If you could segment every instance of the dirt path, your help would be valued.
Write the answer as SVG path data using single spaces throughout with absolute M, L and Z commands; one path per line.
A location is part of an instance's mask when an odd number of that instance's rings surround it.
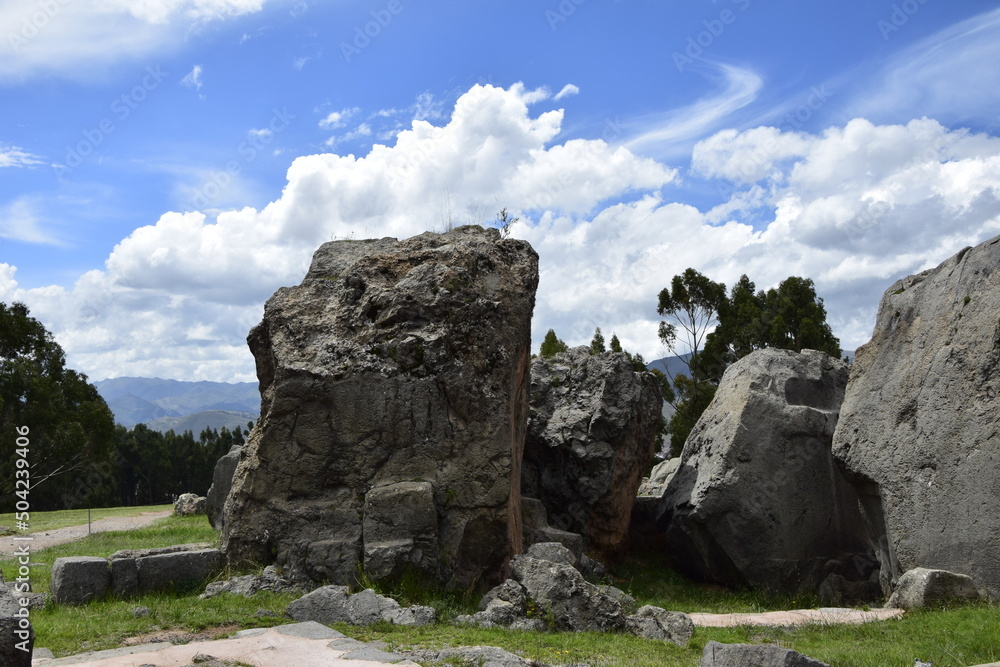
M 0 537 L 0 558 L 10 557 L 16 549 L 28 543 L 32 552 L 81 539 L 88 535 L 88 528 L 87 524 L 73 526 L 29 534 L 33 539 L 29 542 L 13 539 L 20 536 L 8 536 Z M 91 533 L 111 531 L 131 530 L 148 526 L 158 519 L 169 516 L 172 510 L 163 510 L 127 517 L 112 517 L 96 520 L 91 523 L 90 529 Z

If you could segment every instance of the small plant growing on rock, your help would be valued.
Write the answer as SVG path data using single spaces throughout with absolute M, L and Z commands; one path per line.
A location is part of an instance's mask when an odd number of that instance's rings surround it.
M 506 208 L 503 208 L 497 215 L 495 222 L 495 226 L 500 232 L 502 238 L 509 238 L 511 226 L 515 223 L 519 221 L 519 217 L 511 217 Z

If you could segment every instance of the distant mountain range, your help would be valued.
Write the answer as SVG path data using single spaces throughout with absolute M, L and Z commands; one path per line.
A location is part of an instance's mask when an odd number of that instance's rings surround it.
M 151 378 L 124 377 L 99 381 L 93 384 L 110 407 L 117 422 L 128 428 L 143 423 L 153 430 L 164 432 L 172 430 L 177 434 L 189 430 L 196 436 L 206 428 L 220 429 L 223 425 L 231 430 L 237 427 L 245 428 L 248 421 L 255 421 L 259 418 L 260 397 L 257 383 L 192 382 Z M 661 358 L 648 363 L 647 368 L 658 368 L 672 378 L 681 373 L 688 373 L 688 355 Z M 664 415 L 668 419 L 673 412 L 672 406 L 664 405 Z M 853 361 L 854 351 L 843 353 Z
M 93 383 L 112 411 L 117 422 L 128 428 L 143 423 L 155 430 L 163 432 L 173 429 L 177 434 L 190 429 L 196 436 L 206 427 L 218 429 L 222 426 L 232 429 L 237 426 L 245 427 L 248 421 L 254 421 L 259 417 L 260 397 L 257 383 L 190 382 L 155 378 L 126 377 L 104 380 Z

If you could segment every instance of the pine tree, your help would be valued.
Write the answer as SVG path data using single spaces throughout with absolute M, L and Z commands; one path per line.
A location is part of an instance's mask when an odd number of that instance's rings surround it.
M 590 345 L 591 354 L 601 354 L 606 352 L 605 341 L 604 337 L 599 326 L 597 327 L 593 338 Z
M 568 346 L 557 337 L 553 329 L 549 329 L 541 345 L 539 355 L 543 358 L 549 358 L 557 354 L 568 350 Z

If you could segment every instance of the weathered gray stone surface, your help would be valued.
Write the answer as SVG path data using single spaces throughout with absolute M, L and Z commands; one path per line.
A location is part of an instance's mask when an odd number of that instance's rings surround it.
M 278 562 L 291 577 L 342 583 L 354 580 L 357 562 L 371 559 L 361 519 L 369 489 L 419 480 L 431 484 L 437 521 L 437 552 L 419 557 L 420 567 L 434 567 L 439 582 L 469 587 L 483 577 L 497 582 L 506 560 L 521 549 L 520 474 L 529 385 L 530 323 L 538 277 L 536 253 L 523 241 L 500 238 L 498 231 L 464 226 L 446 234 L 428 233 L 402 241 L 391 239 L 331 242 L 319 247 L 302 285 L 280 289 L 267 303 L 263 322 L 251 331 L 248 341 L 255 356 L 262 393 L 262 414 L 244 449 L 224 511 L 223 549 L 232 561 Z M 412 562 L 415 547 L 399 553 Z
M 637 492 L 637 496 L 644 497 L 652 497 L 659 498 L 663 496 L 668 486 L 670 481 L 676 473 L 680 466 L 681 461 L 681 457 L 675 457 L 661 462 L 654 466 L 650 473 L 649 477 L 643 477 L 639 488 Z
M 396 600 L 377 594 L 373 589 L 367 589 L 351 596 L 347 586 L 328 585 L 317 589 L 290 603 L 287 609 L 288 616 L 298 621 L 313 621 L 325 624 L 331 624 L 341 622 L 361 626 L 367 626 L 380 621 L 385 621 L 399 625 L 415 626 L 433 624 L 436 620 L 436 611 L 431 607 L 416 605 L 402 608 Z
M 445 649 L 437 653 L 434 662 L 442 662 L 460 660 L 479 667 L 546 667 L 543 663 L 527 660 L 500 648 L 494 647 L 478 646 L 480 647 L 459 647 Z
M 118 551 L 109 558 L 89 557 L 59 558 L 53 566 L 51 589 L 54 602 L 64 604 L 80 604 L 100 598 L 109 593 L 115 597 L 125 599 L 141 593 L 189 588 L 202 584 L 220 572 L 225 562 L 220 550 L 208 548 L 206 544 L 196 543 L 162 548 Z
M 848 374 L 847 364 L 820 352 L 767 349 L 752 353 L 727 368 L 714 399 L 695 426 L 682 451 L 680 464 L 661 502 L 658 521 L 666 528 L 666 540 L 677 567 L 689 575 L 730 586 L 750 585 L 783 593 L 815 592 L 831 573 L 855 581 L 869 580 L 876 562 L 868 544 L 856 493 L 836 465 L 829 451 Z M 871 597 L 878 595 L 877 586 L 871 585 Z
M 577 568 L 579 559 L 573 552 L 560 543 L 556 542 L 546 542 L 531 545 L 526 552 L 527 556 L 541 560 L 566 564 Z
M 438 529 L 433 487 L 429 482 L 399 482 L 373 488 L 366 494 L 365 513 L 363 522 L 364 550 L 364 567 L 367 574 L 376 579 L 398 577 L 411 570 L 432 578 L 437 577 L 439 545 L 437 541 Z
M 522 491 L 524 495 L 540 499 L 547 511 L 549 522 L 557 528 L 579 533 L 586 539 L 588 549 L 605 556 L 617 555 L 626 547 L 630 516 L 642 475 L 649 468 L 657 442 L 663 401 L 655 378 L 651 373 L 636 373 L 622 353 L 591 354 L 588 347 L 578 347 L 550 358 L 535 358 L 531 366 L 531 413 L 525 445 Z
M 95 557 L 58 557 L 53 565 L 50 591 L 55 602 L 62 604 L 81 604 L 104 597 L 107 593 L 111 584 L 109 564 L 106 559 Z
M 968 576 L 945 571 L 922 568 L 914 568 L 901 576 L 890 598 L 885 606 L 890 608 L 913 609 L 927 607 L 937 607 L 957 603 L 976 602 L 981 598 L 973 580 Z
M 313 621 L 327 625 L 341 622 L 350 624 L 351 618 L 347 608 L 347 602 L 350 596 L 350 591 L 347 586 L 335 585 L 328 585 L 319 588 L 293 601 L 288 605 L 286 613 L 291 618 L 298 621 Z
M 177 553 L 184 552 L 201 551 L 212 548 L 212 544 L 205 542 L 198 543 L 189 543 L 156 548 L 136 549 L 125 549 L 114 552 L 109 558 L 109 560 L 126 559 L 136 559 L 151 556 Z
M 20 604 L 20 596 L 11 595 L 5 590 L 0 590 L 0 665 L 12 667 L 31 667 L 34 642 L 34 633 L 30 623 L 30 612 Z
M 808 657 L 791 650 L 768 644 L 724 644 L 711 640 L 704 649 L 700 666 L 707 667 L 830 667 L 825 663 Z
M 680 646 L 686 646 L 694 633 L 694 625 L 691 618 L 686 614 L 679 612 L 671 612 L 655 606 L 645 605 L 626 618 L 626 626 L 628 631 L 635 635 L 649 639 L 665 641 Z
M 206 510 L 210 524 L 217 530 L 222 530 L 222 524 L 224 503 L 232 487 L 233 479 L 242 449 L 241 445 L 234 445 L 227 454 L 223 455 L 216 463 L 213 473 L 213 482 L 206 496 Z
M 625 629 L 625 616 L 621 604 L 613 597 L 586 581 L 578 571 L 569 565 L 540 560 L 519 554 L 511 562 L 511 577 L 525 589 L 527 595 L 551 620 L 555 629 L 577 631 L 597 631 L 602 632 L 619 631 Z
M 216 549 L 206 549 L 198 551 L 185 551 L 141 557 L 135 560 L 138 592 L 143 593 L 187 588 L 203 583 L 222 571 L 225 561 L 220 551 Z
M 691 639 L 694 627 L 690 617 L 685 614 L 650 606 L 639 608 L 635 599 L 613 586 L 597 586 L 586 581 L 579 571 L 565 561 L 573 555 L 560 545 L 535 545 L 534 555 L 519 555 L 511 561 L 511 577 L 482 597 L 477 614 L 458 616 L 454 623 L 488 628 L 499 627 L 528 631 L 560 630 L 605 632 L 624 631 L 651 639 L 666 641 L 683 646 Z
M 967 248 L 935 268 L 896 282 L 882 296 L 872 340 L 857 351 L 834 443 L 834 454 L 842 463 L 861 496 L 881 565 L 883 588 L 887 594 L 906 570 L 921 567 L 965 573 L 996 598 L 1000 598 L 1000 513 L 994 510 L 1000 506 L 1000 410 L 996 409 L 1000 381 L 1000 241 L 998 237 L 972 248 Z
M 433 650 L 423 649 L 406 652 L 412 659 L 432 663 L 445 663 L 449 665 L 459 664 L 477 667 L 550 667 L 547 664 L 525 659 L 498 647 L 484 646 L 451 647 L 441 650 Z
M 281 576 L 274 566 L 267 566 L 260 575 L 243 575 L 220 581 L 211 582 L 207 586 L 205 592 L 199 597 L 207 599 L 222 593 L 226 593 L 248 597 L 252 596 L 259 592 L 265 591 L 278 593 L 283 592 L 305 592 L 302 586 Z
M 138 576 L 138 572 L 135 558 L 110 558 L 109 563 L 111 574 L 111 589 L 114 596 L 120 599 L 127 599 L 135 596 L 139 593 Z
M 173 511 L 176 516 L 193 516 L 207 513 L 207 502 L 205 497 L 190 493 L 180 494 L 174 503 Z
M 539 499 L 521 496 L 524 545 L 551 542 L 558 542 L 575 554 L 582 555 L 584 551 L 584 539 L 582 535 L 551 526 L 548 521 L 547 511 Z M 565 525 L 568 525 L 568 519 L 564 518 Z

